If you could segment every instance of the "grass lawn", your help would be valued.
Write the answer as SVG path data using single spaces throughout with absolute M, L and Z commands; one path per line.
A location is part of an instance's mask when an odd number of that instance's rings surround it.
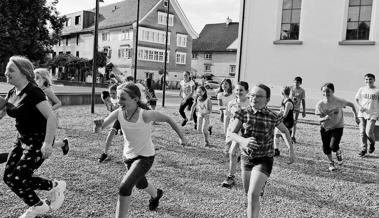
M 297 158 L 295 164 L 287 165 L 287 154 L 284 143 L 281 143 L 282 156 L 275 159 L 273 171 L 265 190 L 265 195 L 261 199 L 261 217 L 271 218 L 284 217 L 298 218 L 315 217 L 339 217 L 379 218 L 379 146 L 374 154 L 364 158 L 358 157 L 359 147 L 358 129 L 352 122 L 352 118 L 347 118 L 341 145 L 343 150 L 344 164 L 334 172 L 328 172 L 328 164 L 326 156 L 322 153 L 319 126 L 315 124 L 314 115 L 309 115 L 305 118 L 310 122 L 299 123 L 298 142 L 294 147 Z M 237 173 L 237 187 L 229 189 L 219 187 L 227 172 L 227 163 L 222 155 L 223 141 L 222 126 L 216 114 L 212 114 L 213 132 L 210 141 L 213 147 L 209 148 L 203 147 L 202 136 L 193 130 L 193 124 L 189 122 L 184 130 L 192 145 L 184 148 L 179 146 L 176 134 L 167 124 L 154 125 L 153 138 L 157 152 L 155 162 L 148 175 L 149 181 L 165 191 L 157 212 L 148 211 L 148 195 L 134 188 L 130 217 L 213 218 L 228 217 L 232 218 L 245 217 L 245 201 L 240 177 Z M 97 134 L 92 133 L 93 119 L 106 116 L 107 112 L 102 105 L 96 105 L 96 114 L 90 114 L 90 106 L 78 106 L 64 107 L 60 113 L 60 124 L 62 128 L 58 129 L 57 140 L 68 137 L 70 141 L 71 151 L 67 156 L 62 156 L 61 150 L 55 150 L 51 158 L 46 161 L 36 173 L 44 177 L 67 180 L 66 200 L 60 210 L 48 213 L 44 218 L 109 218 L 114 216 L 119 183 L 126 170 L 121 160 L 123 139 L 119 135 L 115 138 L 111 152 L 112 160 L 99 165 L 97 158 L 102 151 L 107 131 Z M 17 218 L 27 207 L 1 180 L 0 185 L 0 218 Z M 13 120 L 7 117 L 1 120 L 0 137 L 0 152 L 10 151 L 16 132 Z M 174 118 L 180 124 L 179 114 L 175 108 L 159 109 Z M 0 171 L 4 171 L 4 164 L 0 166 Z M 45 192 L 39 192 L 43 197 Z

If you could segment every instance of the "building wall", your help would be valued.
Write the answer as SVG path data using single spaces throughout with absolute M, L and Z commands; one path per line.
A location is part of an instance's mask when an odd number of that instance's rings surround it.
M 303 86 L 307 93 L 307 99 L 310 99 L 308 106 L 313 108 L 316 99 L 321 99 L 320 86 L 326 82 L 334 82 L 336 90 L 336 95 L 352 100 L 357 89 L 364 85 L 363 75 L 368 72 L 375 73 L 378 77 L 379 63 L 377 59 L 379 52 L 379 45 L 340 45 L 339 42 L 345 39 L 347 18 L 348 0 L 331 1 L 327 0 L 302 0 L 299 41 L 303 44 L 274 44 L 273 42 L 279 39 L 280 31 L 282 0 L 245 0 L 245 9 L 244 30 L 242 42 L 240 73 L 240 80 L 245 80 L 254 83 L 262 82 L 268 84 L 274 88 L 274 93 L 280 93 L 278 87 L 285 85 L 291 85 L 295 76 L 301 76 L 303 80 Z M 370 41 L 379 41 L 378 25 L 379 17 L 379 0 L 373 0 L 373 5 L 371 23 Z
M 224 78 L 229 78 L 234 79 L 234 77 L 229 74 L 230 69 L 230 65 L 236 65 L 236 52 L 213 52 L 212 54 L 212 58 L 211 60 L 205 59 L 205 53 L 203 52 L 198 52 L 197 58 L 192 59 L 192 64 L 191 62 L 192 69 L 194 69 L 198 75 L 201 75 L 205 73 L 211 73 L 215 76 L 215 80 L 221 80 Z M 211 71 L 205 71 L 205 64 L 210 64 L 211 66 Z

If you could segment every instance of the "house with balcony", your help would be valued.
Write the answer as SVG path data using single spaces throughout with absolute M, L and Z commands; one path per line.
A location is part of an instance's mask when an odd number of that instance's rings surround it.
M 104 6 L 99 8 L 98 51 L 107 53 L 108 65 L 107 69 L 122 76 L 134 75 L 135 61 L 135 46 L 138 41 L 137 64 L 137 79 L 144 79 L 149 76 L 155 80 L 159 79 L 158 73 L 163 72 L 165 55 L 166 27 L 168 4 L 168 0 L 158 0 L 140 1 L 139 28 L 138 40 L 136 38 L 137 6 L 137 0 L 125 0 L 120 2 Z M 177 0 L 171 0 L 169 10 L 168 35 L 168 51 L 167 64 L 168 80 L 180 80 L 182 71 L 191 70 L 192 40 L 198 36 L 186 17 Z M 93 58 L 94 22 L 95 10 L 85 10 L 65 15 L 68 19 L 62 31 L 60 42 L 53 49 L 54 51 L 53 56 L 64 53 L 89 59 Z M 107 76 L 108 72 L 104 68 L 98 70 Z
M 377 59 L 379 52 L 379 0 L 341 0 L 337 1 L 323 0 L 241 0 L 241 5 L 246 6 L 241 11 L 240 28 L 241 48 L 238 52 L 239 66 L 238 80 L 248 81 L 251 85 L 262 82 L 272 87 L 273 97 L 269 103 L 280 106 L 280 88 L 285 85 L 292 85 L 294 77 L 301 76 L 303 80 L 302 86 L 306 92 L 307 107 L 313 108 L 322 95 L 319 88 L 326 82 L 335 83 L 336 95 L 355 102 L 354 97 L 358 88 L 364 85 L 364 74 L 371 73 L 379 77 L 379 63 Z
M 207 24 L 202 30 L 198 38 L 193 41 L 192 52 L 192 70 L 195 75 L 200 76 L 207 74 L 213 74 L 216 80 L 221 80 L 224 78 L 229 78 L 234 79 L 236 71 L 236 64 L 237 44 L 239 23 L 227 18 L 226 22 L 224 23 Z

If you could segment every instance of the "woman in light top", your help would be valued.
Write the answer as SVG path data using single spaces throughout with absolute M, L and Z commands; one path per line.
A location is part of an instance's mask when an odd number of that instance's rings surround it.
M 158 207 L 159 201 L 163 194 L 163 190 L 155 188 L 146 178 L 146 174 L 152 166 L 154 161 L 155 155 L 154 145 L 151 138 L 151 129 L 153 121 L 162 122 L 167 122 L 175 131 L 179 136 L 181 145 L 186 145 L 187 141 L 184 135 L 173 119 L 166 115 L 154 110 L 145 110 L 141 108 L 140 96 L 141 96 L 140 90 L 134 83 L 125 83 L 118 87 L 117 92 L 120 108 L 114 111 L 104 120 L 95 120 L 96 125 L 95 132 L 108 126 L 118 120 L 120 123 L 124 139 L 124 145 L 123 156 L 128 170 L 122 180 L 119 190 L 119 196 L 116 209 L 116 218 L 123 218 L 127 217 L 130 206 L 132 190 L 134 186 L 147 192 L 151 197 L 149 204 L 149 209 L 154 210 Z

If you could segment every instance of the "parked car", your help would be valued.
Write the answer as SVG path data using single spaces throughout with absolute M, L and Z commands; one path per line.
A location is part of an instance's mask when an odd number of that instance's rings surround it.
M 220 84 L 218 82 L 210 80 L 204 82 L 204 87 L 206 88 L 208 96 L 210 96 L 212 100 L 217 99 L 217 95 Z

